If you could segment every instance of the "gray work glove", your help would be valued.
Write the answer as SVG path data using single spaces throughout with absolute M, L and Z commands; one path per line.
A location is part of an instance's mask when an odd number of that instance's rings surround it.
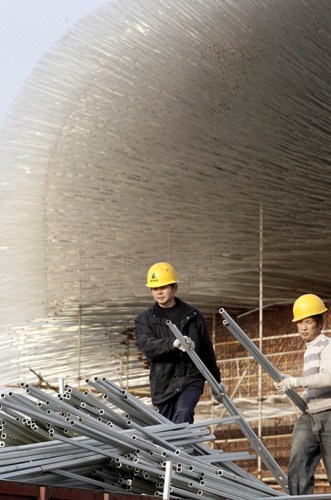
M 188 336 L 184 336 L 185 341 L 188 349 L 193 350 L 194 350 L 195 346 L 195 344 L 193 340 L 189 337 Z M 178 339 L 175 339 L 173 343 L 173 346 L 185 352 L 186 350 Z
M 298 379 L 295 377 L 287 377 L 282 380 L 283 381 L 278 382 L 274 382 L 274 384 L 276 388 L 278 391 L 283 393 L 288 390 L 292 388 L 298 387 Z
M 227 393 L 226 387 L 224 383 L 221 382 L 217 385 L 219 385 L 220 393 L 217 394 L 217 393 L 212 390 L 212 393 L 215 399 L 216 399 L 220 402 L 222 402 L 225 394 Z

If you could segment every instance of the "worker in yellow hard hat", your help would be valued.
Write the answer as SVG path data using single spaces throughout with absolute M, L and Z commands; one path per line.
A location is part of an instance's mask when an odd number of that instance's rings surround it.
M 152 402 L 163 416 L 176 423 L 188 422 L 192 423 L 194 419 L 194 411 L 203 391 L 205 380 L 190 358 L 181 344 L 175 337 L 165 322 L 169 319 L 177 326 L 184 336 L 189 348 L 194 349 L 218 382 L 220 382 L 220 372 L 217 364 L 213 346 L 202 315 L 198 309 L 186 303 L 175 296 L 178 290 L 178 277 L 175 269 L 171 264 L 164 262 L 159 262 L 151 266 L 147 274 L 147 287 L 151 288 L 154 304 L 138 316 L 135 320 L 135 332 L 138 345 L 150 362 L 150 383 Z
M 304 364 L 303 377 L 285 377 L 280 383 L 276 384 L 277 389 L 284 393 L 290 388 L 305 387 L 306 393 L 307 411 L 301 415 L 294 426 L 293 435 L 293 441 L 288 472 L 288 487 L 291 495 L 308 495 L 313 493 L 314 487 L 314 473 L 319 462 L 322 457 L 329 483 L 331 484 L 331 339 L 322 333 L 323 314 L 328 310 L 321 298 L 313 294 L 306 294 L 299 297 L 295 302 L 293 308 L 293 322 L 296 322 L 299 334 L 306 345 L 306 350 L 304 356 Z

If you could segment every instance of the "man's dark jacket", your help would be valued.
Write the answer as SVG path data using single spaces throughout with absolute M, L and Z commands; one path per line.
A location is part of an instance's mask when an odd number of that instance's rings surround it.
M 175 337 L 166 323 L 166 318 L 156 303 L 141 313 L 135 320 L 136 328 L 135 332 L 138 345 L 150 362 L 150 381 L 151 395 L 153 404 L 159 404 L 181 392 L 189 386 L 197 386 L 203 389 L 204 385 L 204 378 L 194 364 L 187 353 L 173 347 Z M 182 301 L 176 297 L 176 303 L 180 304 L 183 313 L 180 329 L 183 335 L 190 337 L 195 342 L 195 351 L 218 382 L 220 382 L 220 372 L 216 362 L 213 346 L 202 315 L 198 309 Z

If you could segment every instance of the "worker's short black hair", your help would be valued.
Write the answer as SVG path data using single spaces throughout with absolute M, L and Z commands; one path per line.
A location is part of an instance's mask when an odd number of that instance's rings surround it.
M 322 314 L 318 314 L 311 317 L 316 321 L 316 322 L 318 325 L 322 325 L 323 323 L 323 316 Z

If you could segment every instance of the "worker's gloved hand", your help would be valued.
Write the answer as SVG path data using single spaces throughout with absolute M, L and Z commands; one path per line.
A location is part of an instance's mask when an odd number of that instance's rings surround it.
M 213 396 L 220 402 L 222 402 L 225 394 L 226 394 L 227 390 L 226 391 L 226 386 L 221 382 L 220 381 L 219 386 L 220 391 L 221 392 L 217 393 L 213 390 L 212 391 Z
M 195 344 L 193 340 L 189 337 L 188 336 L 184 336 L 185 341 L 188 348 L 188 349 L 193 350 L 194 350 Z M 186 350 L 178 339 L 175 339 L 173 343 L 173 346 L 185 352 Z
M 298 387 L 298 379 L 295 377 L 286 377 L 288 378 L 284 378 L 282 381 L 278 382 L 274 382 L 274 384 L 277 390 L 283 393 L 288 390 L 295 387 Z
M 175 339 L 173 343 L 173 347 L 179 349 L 183 351 L 185 351 L 185 350 L 182 346 L 179 340 L 177 339 Z

